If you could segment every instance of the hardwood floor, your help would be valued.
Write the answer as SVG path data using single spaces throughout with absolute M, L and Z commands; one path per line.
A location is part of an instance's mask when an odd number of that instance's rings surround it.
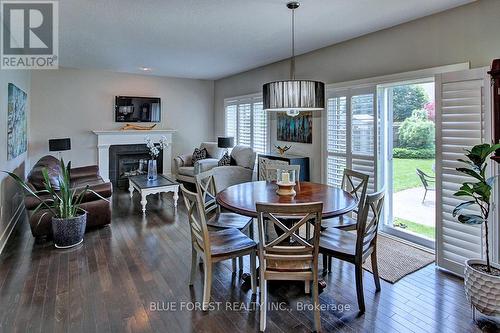
M 250 292 L 239 277 L 232 275 L 230 261 L 215 265 L 212 292 L 213 306 L 221 308 L 205 313 L 199 310 L 187 311 L 186 306 L 202 299 L 202 267 L 200 266 L 192 290 L 188 287 L 191 250 L 188 221 L 182 199 L 175 214 L 170 194 L 159 201 L 156 196 L 149 196 L 146 218 L 142 217 L 138 196 L 131 202 L 126 192 L 118 192 L 113 199 L 113 221 L 111 226 L 94 230 L 86 234 L 85 241 L 79 248 L 63 251 L 55 249 L 51 243 L 35 244 L 26 222 L 20 223 L 0 258 L 0 332 L 239 332 L 258 332 L 259 313 Z M 324 277 L 329 287 L 319 295 L 321 304 L 329 309 L 321 312 L 323 332 L 481 332 L 500 332 L 500 325 L 481 316 L 479 326 L 473 323 L 470 309 L 464 295 L 462 280 L 437 270 L 432 264 L 404 278 L 394 285 L 382 281 L 382 291 L 376 295 L 373 280 L 369 271 L 364 273 L 366 313 L 358 318 L 353 265 L 334 261 L 334 272 Z M 268 310 L 267 332 L 309 332 L 313 327 L 313 311 L 299 307 L 310 304 L 310 297 L 305 295 L 302 283 L 273 282 L 269 287 L 269 301 L 277 308 Z M 245 257 L 246 271 L 250 262 Z

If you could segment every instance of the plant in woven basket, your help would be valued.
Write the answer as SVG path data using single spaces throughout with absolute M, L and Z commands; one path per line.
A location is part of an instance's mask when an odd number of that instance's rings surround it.
M 470 225 L 484 225 L 484 233 L 486 260 L 470 258 L 465 261 L 464 278 L 464 287 L 467 300 L 471 303 L 473 311 L 473 318 L 475 318 L 475 309 L 484 314 L 493 316 L 500 315 L 500 265 L 490 262 L 489 243 L 489 230 L 488 219 L 490 216 L 492 187 L 495 181 L 495 177 L 487 177 L 487 159 L 495 150 L 500 148 L 500 144 L 493 145 L 485 144 L 480 144 L 467 151 L 466 156 L 468 160 L 459 159 L 459 161 L 465 163 L 468 167 L 456 168 L 457 171 L 471 177 L 474 181 L 464 182 L 454 196 L 466 198 L 467 200 L 457 205 L 453 211 L 453 216 L 458 217 L 458 222 Z

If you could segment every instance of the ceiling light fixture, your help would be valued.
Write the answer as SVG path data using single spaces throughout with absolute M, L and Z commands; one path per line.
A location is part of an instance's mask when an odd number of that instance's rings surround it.
M 325 101 L 325 86 L 323 82 L 308 80 L 295 80 L 295 10 L 299 7 L 300 3 L 294 1 L 287 3 L 286 7 L 292 11 L 291 16 L 292 20 L 291 29 L 292 42 L 291 46 L 292 52 L 290 70 L 290 80 L 286 80 L 270 82 L 263 85 L 263 106 L 264 110 L 269 111 L 286 112 L 287 115 L 292 117 L 296 116 L 302 111 L 320 111 L 324 109 Z

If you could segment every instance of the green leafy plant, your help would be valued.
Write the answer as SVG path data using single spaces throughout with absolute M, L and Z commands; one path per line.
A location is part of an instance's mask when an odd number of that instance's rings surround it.
M 393 148 L 393 158 L 408 159 L 431 159 L 435 158 L 435 150 L 432 148 L 412 148 L 414 149 L 406 148 Z
M 43 208 L 47 209 L 57 218 L 66 219 L 75 217 L 85 212 L 80 206 L 86 194 L 90 192 L 101 199 L 108 200 L 89 188 L 89 185 L 82 189 L 71 188 L 71 180 L 70 176 L 71 162 L 66 165 L 61 158 L 60 163 L 61 173 L 59 177 L 59 188 L 56 188 L 50 181 L 47 169 L 42 169 L 43 182 L 45 189 L 38 191 L 33 190 L 26 182 L 17 175 L 11 172 L 3 171 L 11 177 L 29 194 L 37 198 L 41 203 L 35 208 L 34 213 Z
M 489 255 L 488 226 L 488 219 L 490 212 L 490 202 L 492 187 L 496 177 L 487 177 L 486 172 L 487 164 L 486 162 L 488 158 L 495 150 L 500 149 L 500 144 L 493 145 L 487 144 L 475 145 L 472 149 L 466 151 L 468 160 L 459 159 L 458 161 L 465 163 L 468 167 L 456 168 L 457 171 L 474 178 L 478 182 L 464 182 L 458 191 L 454 195 L 458 197 L 468 197 L 468 200 L 457 205 L 453 211 L 453 217 L 458 216 L 458 221 L 465 224 L 474 225 L 484 224 L 485 228 L 486 255 L 487 263 L 487 272 L 491 272 L 491 268 Z M 479 208 L 480 214 L 469 213 L 470 209 L 475 207 Z
M 393 88 L 393 103 L 394 121 L 401 122 L 412 115 L 413 110 L 423 109 L 429 101 L 429 99 L 425 91 L 421 86 L 417 85 L 404 85 Z
M 433 122 L 427 119 L 427 112 L 424 110 L 414 110 L 411 117 L 405 119 L 399 129 L 399 143 L 400 147 L 421 149 L 424 148 L 434 148 L 435 134 L 435 126 Z

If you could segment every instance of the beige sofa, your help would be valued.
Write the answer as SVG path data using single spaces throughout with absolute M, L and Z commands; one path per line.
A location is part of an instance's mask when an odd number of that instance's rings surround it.
M 219 148 L 218 147 L 216 142 L 202 142 L 199 148 L 201 149 L 205 148 L 209 155 L 207 159 L 200 160 L 195 163 L 192 162 L 192 153 L 180 155 L 174 158 L 176 178 L 179 182 L 180 181 L 191 183 L 195 182 L 194 176 L 200 172 L 207 171 L 218 165 L 218 162 L 222 157 L 227 149 Z
M 221 191 L 229 186 L 245 182 L 252 181 L 256 155 L 252 148 L 246 146 L 238 145 L 233 148 L 231 152 L 231 165 L 227 166 L 218 166 L 218 162 L 226 150 L 217 147 L 217 143 L 205 142 L 200 145 L 200 148 L 206 148 L 210 158 L 209 158 L 192 163 L 192 154 L 186 154 L 177 156 L 174 160 L 176 169 L 176 177 L 178 181 L 193 183 L 195 182 L 194 176 L 199 173 L 210 170 L 214 172 L 217 191 Z

